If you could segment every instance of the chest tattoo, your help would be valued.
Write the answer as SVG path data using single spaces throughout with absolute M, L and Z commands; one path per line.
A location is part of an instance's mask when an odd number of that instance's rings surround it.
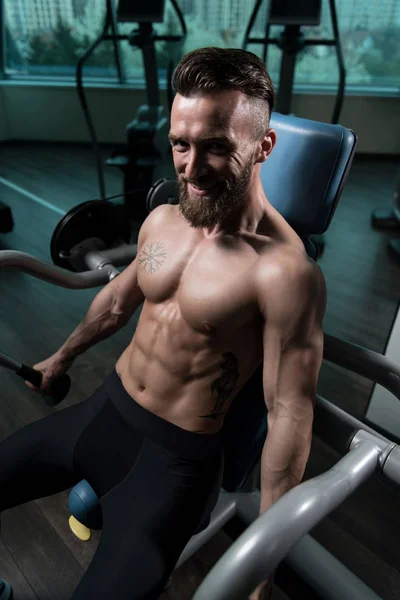
M 139 268 L 143 273 L 149 274 L 154 273 L 160 269 L 165 260 L 167 255 L 165 247 L 161 242 L 156 242 L 148 244 L 142 248 L 140 254 L 138 258 L 138 262 Z

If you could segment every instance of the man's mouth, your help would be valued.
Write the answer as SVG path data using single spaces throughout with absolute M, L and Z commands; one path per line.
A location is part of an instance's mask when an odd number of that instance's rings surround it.
M 215 188 L 217 185 L 217 183 L 210 184 L 206 186 L 204 185 L 201 186 L 192 184 L 193 183 L 189 183 L 188 185 L 195 194 L 201 195 L 205 195 Z

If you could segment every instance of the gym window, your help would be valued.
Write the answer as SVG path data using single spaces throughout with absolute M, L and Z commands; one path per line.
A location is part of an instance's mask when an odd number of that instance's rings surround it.
M 28 3 L 21 0 L 4 0 L 2 34 L 3 78 L 16 80 L 33 79 L 74 81 L 76 60 L 101 32 L 105 15 L 105 0 L 32 0 Z M 347 75 L 346 91 L 384 95 L 398 93 L 400 86 L 400 2 L 396 0 L 336 0 L 339 29 Z M 158 42 L 157 49 L 160 83 L 164 86 L 171 57 L 176 62 L 182 54 L 193 49 L 209 45 L 232 47 L 242 47 L 245 30 L 256 0 L 178 0 L 186 21 L 188 34 L 183 46 Z M 118 43 L 124 75 L 119 79 L 115 65 L 112 42 L 102 42 L 85 66 L 83 79 L 108 83 L 144 84 L 142 53 L 131 48 L 127 42 Z M 307 46 L 299 55 L 296 65 L 294 85 L 295 91 L 336 91 L 338 78 L 338 67 L 334 48 L 325 46 Z M 318 27 L 303 27 L 304 37 L 321 38 L 332 36 L 329 5 L 329 0 L 323 0 L 321 22 Z M 158 33 L 179 34 L 179 24 L 170 3 L 166 0 L 164 23 L 153 25 Z M 276 46 L 268 46 L 267 63 L 273 80 L 278 84 L 281 52 Z M 266 0 L 255 22 L 253 34 L 264 35 Z M 119 33 L 129 33 L 136 24 L 119 24 Z M 251 45 L 247 48 L 262 57 L 262 47 Z M 282 28 L 274 26 L 269 33 L 275 38 Z

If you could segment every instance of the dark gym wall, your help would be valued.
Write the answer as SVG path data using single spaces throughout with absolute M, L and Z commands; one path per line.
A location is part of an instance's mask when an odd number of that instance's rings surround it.
M 24 140 L 79 142 L 89 142 L 89 136 L 74 86 L 54 83 L 39 85 L 0 81 L 0 142 L 11 139 Z M 400 154 L 400 97 L 385 97 L 354 95 L 349 95 L 345 97 L 340 123 L 357 131 L 359 138 L 357 151 L 361 153 L 378 154 Z M 144 90 L 126 88 L 85 86 L 87 98 L 94 121 L 99 143 L 125 143 L 125 130 L 127 123 L 134 118 L 138 106 L 146 102 Z M 294 94 L 293 111 L 301 117 L 330 122 L 334 99 L 334 95 L 312 94 Z M 162 100 L 166 103 L 165 93 Z

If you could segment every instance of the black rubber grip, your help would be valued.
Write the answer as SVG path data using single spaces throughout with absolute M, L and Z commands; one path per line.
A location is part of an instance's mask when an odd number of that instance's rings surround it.
M 67 395 L 70 389 L 71 384 L 71 380 L 68 374 L 63 374 L 53 382 L 50 388 L 51 396 L 45 396 L 45 403 L 50 406 L 55 405 L 61 402 Z
M 59 403 L 65 398 L 69 391 L 71 383 L 70 377 L 65 373 L 53 382 L 50 388 L 50 394 L 44 397 L 46 405 L 53 406 Z M 40 388 L 42 377 L 42 373 L 24 364 L 23 363 L 17 373 L 20 377 L 36 386 L 36 387 Z
M 19 370 L 16 373 L 22 378 L 27 381 L 28 381 L 34 385 L 39 388 L 41 384 L 42 378 L 42 373 L 22 363 Z

